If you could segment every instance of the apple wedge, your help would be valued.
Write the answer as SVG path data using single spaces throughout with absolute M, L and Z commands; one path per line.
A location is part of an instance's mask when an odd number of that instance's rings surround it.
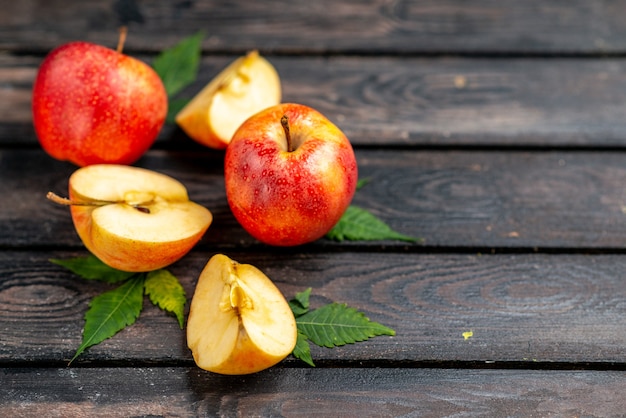
M 200 275 L 191 303 L 187 326 L 187 343 L 192 352 L 195 362 L 200 368 L 220 374 L 237 375 L 254 373 L 273 366 L 289 355 L 295 347 L 297 336 L 295 317 L 281 292 L 265 274 L 250 264 L 239 264 L 223 254 L 217 254 L 210 259 Z
M 189 137 L 206 146 L 217 149 L 225 149 L 238 127 L 249 117 L 261 110 L 280 103 L 281 97 L 281 89 L 280 80 L 277 72 L 273 66 L 255 50 L 237 59 L 225 68 L 190 101 L 176 116 L 175 121 Z
M 105 164 L 86 166 L 75 171 L 69 178 L 69 197 L 65 203 L 70 205 L 72 218 L 76 231 L 86 247 L 104 263 L 120 270 L 142 272 L 162 268 L 180 259 L 200 240 L 212 222 L 212 215 L 209 210 L 189 200 L 186 188 L 178 181 L 166 175 L 142 168 L 120 165 Z

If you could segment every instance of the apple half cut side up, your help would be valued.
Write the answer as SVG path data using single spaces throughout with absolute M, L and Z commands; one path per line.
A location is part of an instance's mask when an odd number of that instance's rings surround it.
M 281 97 L 281 88 L 279 76 L 274 67 L 255 50 L 235 60 L 223 70 L 192 99 L 176 116 L 175 121 L 189 137 L 206 146 L 217 149 L 225 149 L 238 127 L 249 117 L 261 110 L 280 103 Z
M 280 362 L 292 352 L 296 344 L 297 330 L 294 316 L 287 302 L 281 292 L 265 274 L 250 264 L 239 264 L 223 254 L 217 254 L 210 259 L 200 275 L 191 303 L 187 326 L 187 343 L 199 368 L 216 373 L 232 375 L 250 374 L 266 369 Z
M 120 165 L 105 164 L 88 166 L 76 170 L 69 179 L 69 198 L 66 203 L 70 205 L 73 223 L 78 234 L 87 249 L 107 265 L 120 270 L 141 272 L 150 271 L 165 267 L 182 258 L 204 235 L 212 221 L 212 215 L 209 210 L 189 200 L 186 188 L 178 181 L 166 175 L 142 168 Z

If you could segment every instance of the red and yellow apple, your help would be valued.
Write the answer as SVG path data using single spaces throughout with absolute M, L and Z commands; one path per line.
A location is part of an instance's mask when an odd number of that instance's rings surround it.
M 101 164 L 80 168 L 71 175 L 69 181 L 69 199 L 64 199 L 50 193 L 48 197 L 57 202 L 70 205 L 72 218 L 76 231 L 87 249 L 107 265 L 120 270 L 135 272 L 145 272 L 165 267 L 182 258 L 202 237 L 213 220 L 210 210 L 189 200 L 186 188 L 178 181 L 166 175 L 142 168 L 123 165 Z
M 297 338 L 297 328 L 294 316 L 282 293 L 264 273 L 252 265 L 239 263 L 222 254 L 217 254 L 210 259 L 201 273 L 191 302 L 187 325 L 187 343 L 192 352 L 196 364 L 202 369 L 221 374 L 237 375 L 254 373 L 273 366 L 289 355 L 294 349 Z
M 281 97 L 281 89 L 280 80 L 277 72 L 271 64 L 255 50 L 237 59 L 225 68 L 192 99 L 176 116 L 176 121 L 186 134 L 201 144 L 216 149 L 225 149 L 236 130 L 244 120 L 263 109 L 280 103 Z
M 279 246 L 294 246 L 317 240 L 327 233 L 339 220 L 351 202 L 356 188 L 358 174 L 356 159 L 350 142 L 339 128 L 318 111 L 301 104 L 287 103 L 268 108 L 247 119 L 235 133 L 225 155 L 225 183 L 228 203 L 236 219 L 253 237 L 267 244 Z
M 139 60 L 112 49 L 88 42 L 71 42 L 55 49 L 43 60 L 34 82 L 32 101 L 33 124 L 40 144 L 47 153 L 56 159 L 69 161 L 79 166 L 101 163 L 131 164 L 140 158 L 153 144 L 165 121 L 168 105 L 166 91 L 160 78 L 150 66 Z

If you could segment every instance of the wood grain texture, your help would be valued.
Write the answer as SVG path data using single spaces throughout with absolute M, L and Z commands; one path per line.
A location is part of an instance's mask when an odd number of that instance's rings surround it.
M 626 154 L 613 152 L 565 152 L 413 151 L 357 150 L 360 177 L 371 182 L 356 193 L 353 204 L 369 210 L 399 232 L 426 240 L 423 245 L 395 241 L 381 242 L 344 242 L 339 244 L 323 239 L 309 245 L 308 249 L 355 248 L 359 247 L 419 251 L 423 248 L 481 251 L 496 249 L 548 250 L 565 251 L 564 249 L 622 251 L 626 242 L 626 197 L 624 189 L 626 182 Z M 0 246 L 11 248 L 43 247 L 50 248 L 80 248 L 81 244 L 73 228 L 68 209 L 44 200 L 48 190 L 61 195 L 67 194 L 67 180 L 76 167 L 52 159 L 39 150 L 0 150 L 0 195 L 5 196 L 0 207 Z M 223 181 L 223 153 L 206 151 L 194 152 L 151 151 L 137 164 L 170 175 L 185 183 L 192 199 L 210 209 L 214 215 L 214 221 L 200 245 L 204 249 L 262 248 L 261 244 L 249 236 L 234 219 L 227 204 Z
M 0 18 L 0 417 L 134 416 L 350 416 L 621 417 L 626 409 L 626 285 L 626 124 L 624 98 L 626 87 L 626 2 L 606 0 L 474 0 L 266 1 L 136 0 L 23 0 L 3 3 Z M 271 369 L 250 376 L 226 377 L 197 369 L 177 321 L 146 300 L 138 322 L 84 353 L 70 367 L 66 366 L 79 344 L 89 300 L 112 286 L 83 280 L 48 260 L 87 254 L 73 229 L 68 209 L 44 200 L 47 191 L 66 194 L 68 177 L 77 167 L 51 159 L 39 148 L 32 124 L 30 104 L 33 79 L 46 52 L 70 40 L 84 40 L 115 47 L 122 23 L 130 28 L 124 51 L 149 63 L 157 53 L 199 30 L 205 31 L 199 78 L 179 96 L 191 97 L 235 57 L 257 48 L 277 67 L 283 83 L 283 100 L 308 104 L 323 112 L 346 132 L 356 149 L 361 178 L 370 182 L 357 193 L 353 203 L 370 211 L 401 233 L 425 239 L 423 245 L 392 241 L 339 243 L 323 239 L 297 248 L 271 248 L 252 239 L 235 221 L 225 200 L 222 152 L 202 148 L 174 126 L 165 126 L 153 149 L 136 164 L 174 176 L 185 184 L 192 199 L 212 210 L 215 219 L 207 235 L 186 257 L 168 268 L 179 278 L 190 300 L 200 271 L 212 255 L 219 252 L 263 269 L 287 298 L 311 286 L 313 308 L 332 301 L 347 303 L 398 333 L 330 350 L 312 346 L 315 369 L 291 357 Z
M 371 319 L 395 329 L 397 336 L 374 338 L 366 342 L 330 350 L 312 346 L 313 360 L 321 366 L 413 367 L 434 364 L 452 365 L 467 364 L 483 367 L 577 367 L 581 364 L 594 367 L 622 368 L 626 357 L 626 326 L 621 319 L 626 315 L 625 256 L 545 255 L 493 255 L 343 253 L 255 252 L 227 252 L 232 259 L 257 266 L 271 278 L 288 299 L 308 287 L 312 288 L 311 304 L 314 308 L 333 301 L 345 303 L 362 311 Z M 84 315 L 90 298 L 112 288 L 106 284 L 83 281 L 68 271 L 48 262 L 48 258 L 68 258 L 85 252 L 5 252 L 0 254 L 0 316 L 2 320 L 0 331 L 0 364 L 7 366 L 27 363 L 65 365 L 80 343 Z M 174 319 L 146 302 L 138 322 L 100 345 L 90 348 L 74 364 L 79 366 L 92 363 L 143 366 L 193 364 L 183 333 Z M 214 253 L 195 250 L 170 269 L 181 281 L 190 299 L 201 270 Z M 290 358 L 284 364 L 305 367 L 300 361 Z M 466 339 L 463 334 L 470 331 L 474 335 Z
M 555 147 L 622 147 L 626 144 L 623 93 L 626 89 L 625 63 L 620 59 L 547 59 L 525 58 L 507 60 L 495 59 L 364 57 L 291 57 L 269 56 L 283 80 L 283 101 L 299 102 L 314 107 L 326 115 L 345 132 L 355 146 L 426 146 Z M 30 101 L 32 85 L 40 58 L 0 56 L 0 145 L 36 146 L 37 142 L 32 125 Z M 197 81 L 178 96 L 191 98 L 235 57 L 210 56 L 203 59 Z M 157 141 L 156 148 L 192 147 L 194 143 L 175 126 L 166 126 Z M 151 56 L 141 56 L 145 61 L 150 62 Z
M 166 368 L 145 369 L 125 368 L 99 369 L 83 368 L 5 369 L 1 371 L 4 384 L 0 388 L 0 415 L 13 417 L 34 416 L 65 417 L 70 416 L 117 417 L 140 416 L 244 416 L 323 417 L 340 415 L 344 417 L 396 417 L 400 416 L 475 417 L 582 416 L 621 417 L 626 409 L 626 393 L 621 372 L 564 371 L 560 372 L 504 370 L 380 369 L 273 369 L 252 376 L 232 377 L 213 375 L 194 368 Z
M 470 5 L 461 0 L 395 1 L 376 0 L 365 2 L 356 0 L 337 2 L 327 0 L 282 2 L 278 1 L 251 2 L 243 0 L 233 1 L 161 1 L 140 2 L 128 0 L 69 1 L 65 0 L 32 0 L 21 2 L 6 2 L 0 22 L 0 48 L 40 52 L 67 41 L 81 39 L 113 46 L 117 44 L 117 28 L 125 23 L 131 27 L 126 49 L 159 50 L 198 30 L 207 31 L 207 38 L 203 45 L 206 51 L 243 51 L 254 48 L 281 53 L 308 53 L 371 52 L 412 54 L 419 53 L 622 53 L 626 50 L 626 25 L 621 17 L 626 13 L 626 5 L 621 2 L 602 0 L 553 1 L 548 4 L 540 0 L 473 1 Z

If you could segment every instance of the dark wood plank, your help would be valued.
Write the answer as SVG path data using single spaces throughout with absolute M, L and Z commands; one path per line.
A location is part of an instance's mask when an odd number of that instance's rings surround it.
M 7 416 L 96 416 L 116 417 L 139 416 L 248 416 L 323 417 L 340 415 L 348 417 L 447 416 L 527 417 L 532 416 L 587 416 L 620 417 L 626 409 L 626 395 L 623 372 L 486 370 L 386 369 L 274 369 L 251 376 L 235 377 L 216 376 L 193 368 L 124 368 L 102 369 L 80 368 L 47 369 L 32 368 L 28 369 L 2 369 L 3 384 L 0 388 L 0 415 Z
M 356 193 L 353 203 L 369 210 L 398 231 L 424 239 L 427 248 L 481 251 L 496 249 L 579 249 L 623 249 L 626 235 L 624 185 L 626 181 L 626 154 L 613 152 L 508 152 L 462 151 L 391 151 L 357 150 L 360 177 L 370 179 L 370 183 Z M 76 167 L 52 159 L 39 150 L 1 150 L 0 155 L 0 195 L 4 196 L 0 211 L 0 246 L 15 248 L 34 246 L 54 248 L 81 247 L 67 209 L 45 200 L 45 194 L 50 190 L 62 195 L 67 193 L 67 180 Z M 234 219 L 226 202 L 221 152 L 177 152 L 151 151 L 138 164 L 168 174 L 186 184 L 192 199 L 209 208 L 214 214 L 214 222 L 200 245 L 204 248 L 222 249 L 259 247 L 259 243 L 248 235 Z M 370 243 L 360 242 L 339 244 L 344 248 L 358 247 L 408 249 L 419 250 L 423 245 L 392 241 Z M 334 248 L 337 244 L 324 239 L 311 244 L 311 248 Z
M 347 57 L 308 58 L 269 56 L 283 79 L 283 101 L 299 102 L 315 107 L 341 127 L 355 145 L 380 146 L 561 146 L 624 147 L 626 139 L 621 133 L 626 129 L 621 91 L 626 91 L 626 73 L 621 59 L 592 60 L 584 59 L 471 59 L 447 58 Z M 0 145 L 37 145 L 31 122 L 30 98 L 32 85 L 40 58 L 0 56 Z M 192 97 L 235 57 L 204 57 L 197 81 L 179 96 Z M 155 148 L 191 147 L 195 144 L 174 126 L 165 126 Z M 150 62 L 149 55 L 140 57 Z
M 6 2 L 0 22 L 0 48 L 41 52 L 63 42 L 82 39 L 115 46 L 117 39 L 117 27 L 124 22 L 130 25 L 127 49 L 158 50 L 175 43 L 182 37 L 200 30 L 208 32 L 204 46 L 207 51 L 242 51 L 253 48 L 290 53 L 380 52 L 387 53 L 599 53 L 603 52 L 622 53 L 626 50 L 626 25 L 621 17 L 626 13 L 626 4 L 609 0 L 544 2 L 540 0 L 514 1 L 473 1 L 471 6 L 461 0 L 400 1 L 390 2 L 380 0 L 364 2 L 356 0 L 337 2 L 327 0 L 282 2 L 278 1 L 251 2 L 243 0 L 214 2 L 161 0 L 148 2 L 99 0 L 95 1 L 38 0 L 28 2 L 28 7 L 20 2 Z
M 0 18 L 0 226 L 0 416 L 335 416 L 339 410 L 345 416 L 623 416 L 626 409 L 625 242 L 626 127 L 623 108 L 626 3 L 607 0 L 539 1 L 446 0 L 406 1 L 231 2 L 103 0 L 32 0 L 4 4 Z M 251 376 L 227 377 L 207 373 L 195 367 L 178 322 L 146 301 L 139 322 L 83 354 L 70 368 L 66 365 L 80 343 L 84 316 L 90 299 L 111 286 L 82 280 L 48 260 L 86 254 L 73 229 L 67 209 L 44 201 L 48 189 L 64 195 L 73 166 L 50 159 L 38 146 L 30 118 L 31 85 L 44 54 L 66 41 L 81 39 L 115 47 L 119 25 L 131 26 L 126 51 L 150 63 L 158 52 L 201 29 L 206 31 L 200 77 L 181 96 L 192 96 L 236 56 L 256 47 L 275 64 L 283 80 L 284 100 L 309 104 L 326 114 L 348 134 L 356 148 L 361 178 L 371 179 L 353 200 L 401 232 L 426 239 L 424 245 L 399 242 L 337 243 L 323 239 L 301 248 L 271 248 L 257 243 L 236 223 L 225 201 L 222 152 L 201 148 L 174 126 L 165 127 L 153 149 L 137 165 L 168 173 L 186 184 L 193 199 L 210 208 L 216 218 L 208 234 L 190 254 L 170 267 L 191 298 L 200 269 L 218 251 L 264 270 L 288 298 L 311 286 L 313 307 L 332 301 L 345 302 L 398 333 L 331 350 L 312 347 L 315 369 L 291 357 L 272 369 Z
M 622 61 L 614 60 L 554 59 L 474 59 L 438 58 L 432 59 L 340 57 L 322 58 L 308 60 L 277 57 L 272 59 L 283 79 L 284 100 L 309 104 L 327 115 L 345 131 L 355 145 L 405 145 L 562 146 L 591 145 L 595 147 L 624 145 L 623 95 L 617 93 L 626 87 Z M 203 75 L 202 84 L 211 79 Z
M 330 350 L 313 347 L 313 359 L 321 366 L 419 366 L 435 364 L 516 367 L 589 367 L 612 367 L 626 364 L 626 326 L 622 319 L 626 314 L 625 255 L 587 256 L 531 254 L 525 255 L 492 255 L 373 253 L 321 253 L 239 252 L 231 251 L 226 254 L 238 261 L 255 265 L 268 274 L 287 298 L 311 286 L 313 308 L 332 301 L 346 303 L 366 313 L 369 318 L 393 328 L 398 334 L 394 337 L 378 337 L 366 342 Z M 63 269 L 48 262 L 49 258 L 66 258 L 86 253 L 30 252 L 0 252 L 0 364 L 7 366 L 26 363 L 65 365 L 80 344 L 83 316 L 92 297 L 112 287 L 104 284 L 84 281 Z M 154 307 L 146 300 L 139 321 L 111 339 L 91 348 L 76 361 L 76 365 L 98 363 L 126 365 L 193 364 L 184 333 L 173 318 Z M 190 299 L 201 270 L 213 253 L 196 250 L 169 268 L 181 281 Z M 304 366 L 299 360 L 288 358 L 284 364 Z M 464 333 L 470 331 L 474 335 L 466 339 Z

